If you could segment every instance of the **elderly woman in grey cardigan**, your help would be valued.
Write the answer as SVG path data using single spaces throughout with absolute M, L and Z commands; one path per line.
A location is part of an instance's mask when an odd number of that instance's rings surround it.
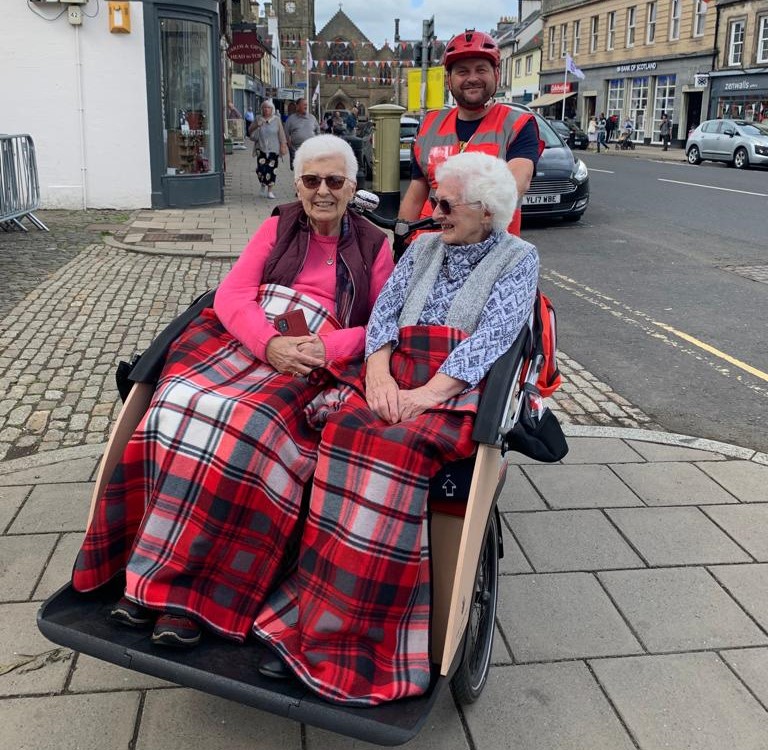
M 256 172 L 261 186 L 261 196 L 272 199 L 276 197 L 272 190 L 276 182 L 276 172 L 278 164 L 278 157 L 287 154 L 287 142 L 280 116 L 275 111 L 274 105 L 269 99 L 261 104 L 261 115 L 255 119 L 249 130 L 249 136 L 254 142 L 254 148 L 253 155 L 257 160 Z
M 517 204 L 516 182 L 503 161 L 476 151 L 453 156 L 438 167 L 433 216 L 443 231 L 420 235 L 401 259 L 375 303 L 367 329 L 365 374 L 353 368 L 336 373 L 338 386 L 335 404 L 326 391 L 322 434 L 297 569 L 270 598 L 254 624 L 253 633 L 272 647 L 280 658 L 262 666 L 262 673 L 277 676 L 289 670 L 326 699 L 357 705 L 370 705 L 424 693 L 430 682 L 429 636 L 431 589 L 427 501 L 429 480 L 443 464 L 470 456 L 475 450 L 472 431 L 483 381 L 492 364 L 509 349 L 533 309 L 539 262 L 534 246 L 505 231 Z

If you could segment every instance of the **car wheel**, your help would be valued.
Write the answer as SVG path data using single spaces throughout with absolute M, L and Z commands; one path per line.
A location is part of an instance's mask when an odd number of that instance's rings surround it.
M 701 163 L 701 158 L 698 146 L 692 145 L 689 149 L 687 153 L 687 157 L 688 163 L 693 165 L 697 165 Z
M 749 160 L 747 151 L 743 147 L 739 147 L 734 153 L 733 162 L 734 167 L 738 169 L 744 169 L 749 167 Z

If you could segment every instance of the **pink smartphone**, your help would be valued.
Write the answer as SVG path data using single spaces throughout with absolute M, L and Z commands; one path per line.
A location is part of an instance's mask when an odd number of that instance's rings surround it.
M 294 336 L 306 336 L 311 334 L 307 324 L 303 309 L 296 309 L 275 316 L 274 321 L 274 326 L 281 335 Z

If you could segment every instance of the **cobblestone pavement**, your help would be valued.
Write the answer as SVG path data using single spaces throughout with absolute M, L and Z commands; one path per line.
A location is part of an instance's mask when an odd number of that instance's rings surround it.
M 108 212 L 91 212 L 52 223 L 52 232 L 17 236 L 39 261 L 40 274 L 26 285 L 21 298 L 6 296 L 19 281 L 12 272 L 0 277 L 0 289 L 5 308 L 0 335 L 0 461 L 58 448 L 105 441 L 120 407 L 113 376 L 116 363 L 147 347 L 155 335 L 201 292 L 216 285 L 231 266 L 232 260 L 261 221 L 269 215 L 274 203 L 251 198 L 257 193 L 249 156 L 242 152 L 231 157 L 227 205 L 209 209 L 133 212 L 130 225 L 120 226 Z M 565 422 L 581 425 L 653 427 L 651 419 L 589 373 L 574 359 L 564 354 L 560 362 L 565 384 L 555 398 L 556 410 Z M 144 238 L 186 232 L 211 233 L 204 247 Z M 120 239 L 106 237 L 104 242 L 93 243 L 93 224 L 107 221 Z M 282 166 L 277 199 L 289 200 L 292 190 L 289 170 Z

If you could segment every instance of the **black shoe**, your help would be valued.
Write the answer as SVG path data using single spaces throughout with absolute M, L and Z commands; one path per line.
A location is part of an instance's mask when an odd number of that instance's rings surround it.
M 141 628 L 150 625 L 154 620 L 156 614 L 123 596 L 116 604 L 110 613 L 110 617 L 113 621 L 126 626 L 134 628 Z
M 195 646 L 200 642 L 202 633 L 198 624 L 189 617 L 166 614 L 162 614 L 156 622 L 151 639 L 153 643 L 157 645 L 181 648 L 190 648 Z
M 292 674 L 290 670 L 283 660 L 275 656 L 271 656 L 264 659 L 261 663 L 258 668 L 259 673 L 267 677 L 274 679 L 288 679 Z

